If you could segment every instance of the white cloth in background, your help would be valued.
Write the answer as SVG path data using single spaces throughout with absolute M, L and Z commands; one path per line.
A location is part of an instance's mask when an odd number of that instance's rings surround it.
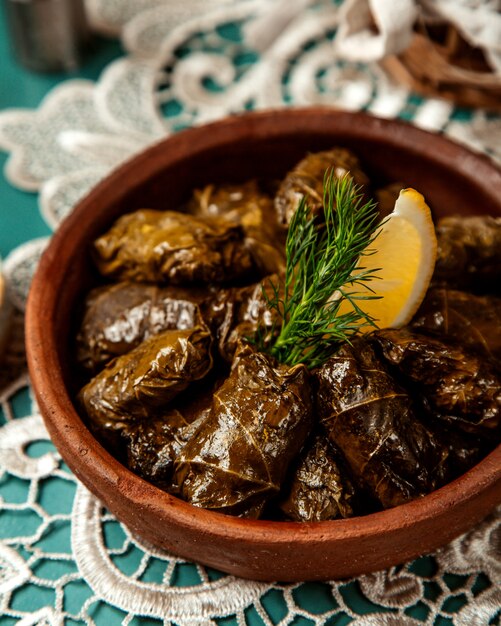
M 501 0 L 421 0 L 421 4 L 431 15 L 453 23 L 468 43 L 483 50 L 487 61 L 494 71 L 501 74 Z
M 453 24 L 469 44 L 482 50 L 492 70 L 501 74 L 501 0 L 347 0 L 341 8 L 341 22 L 336 42 L 338 53 L 351 61 L 361 61 L 366 62 L 377 61 L 389 54 L 399 54 L 410 44 L 414 23 L 418 17 L 427 23 L 448 22 Z
M 347 0 L 341 8 L 340 15 L 340 25 L 336 39 L 336 46 L 339 54 L 350 60 L 355 61 L 369 62 L 381 59 L 387 55 L 403 51 L 410 43 L 412 35 L 412 28 L 417 16 L 416 4 L 414 0 Z

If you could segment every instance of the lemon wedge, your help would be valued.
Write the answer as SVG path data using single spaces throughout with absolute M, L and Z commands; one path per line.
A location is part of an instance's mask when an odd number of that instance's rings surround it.
M 421 194 L 414 189 L 409 188 L 401 190 L 393 211 L 382 224 L 379 234 L 371 247 L 376 251 L 371 255 L 361 257 L 360 266 L 369 269 L 380 268 L 370 286 L 381 299 L 363 300 L 356 302 L 364 312 L 373 317 L 379 328 L 398 328 L 408 323 L 419 307 L 427 291 L 435 265 L 437 249 L 437 242 L 430 209 Z

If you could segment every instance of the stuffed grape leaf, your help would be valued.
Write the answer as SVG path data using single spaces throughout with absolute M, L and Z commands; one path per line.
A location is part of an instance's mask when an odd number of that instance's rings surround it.
M 354 516 L 355 512 L 356 491 L 343 465 L 340 454 L 324 435 L 317 435 L 310 447 L 304 451 L 292 477 L 292 482 L 286 498 L 281 502 L 280 508 L 290 520 L 303 522 L 324 521 Z
M 434 284 L 481 293 L 500 294 L 501 288 L 501 217 L 483 216 L 452 216 L 440 219 L 436 227 L 438 244 L 437 258 L 433 280 Z
M 125 441 L 125 453 L 126 463 L 129 468 L 140 476 L 167 491 L 173 491 L 172 478 L 174 462 L 183 447 L 210 412 L 214 391 L 220 384 L 209 375 L 208 379 L 193 384 L 176 398 L 176 406 L 158 415 L 153 415 L 147 419 L 125 423 L 121 432 L 122 446 Z
M 316 372 L 318 416 L 330 441 L 339 448 L 359 486 L 364 488 L 385 508 L 390 508 L 433 490 L 439 481 L 442 473 L 442 466 L 447 457 L 447 450 L 438 444 L 427 429 L 415 416 L 410 395 L 394 380 L 366 340 L 357 340 L 351 346 L 346 344 Z
M 280 317 L 277 311 L 269 308 L 267 299 L 273 295 L 274 289 L 281 289 L 282 285 L 276 274 L 265 278 L 257 284 L 239 288 L 221 289 L 218 295 L 203 308 L 203 317 L 212 329 L 215 336 L 220 355 L 227 361 L 231 362 L 239 341 L 254 338 L 259 339 L 262 345 L 266 345 L 279 327 Z M 260 336 L 256 337 L 258 331 Z
M 242 184 L 230 184 L 216 185 L 210 184 L 201 189 L 195 190 L 191 199 L 188 205 L 188 210 L 195 215 L 201 217 L 226 216 L 235 212 L 245 215 L 248 211 L 252 212 L 252 204 L 267 206 L 270 200 L 269 196 L 261 192 L 256 180 L 250 180 Z
M 431 414 L 429 422 L 436 422 L 433 424 L 435 436 L 440 443 L 447 447 L 449 453 L 446 464 L 443 467 L 441 484 L 447 483 L 461 475 L 472 467 L 484 456 L 492 449 L 494 442 L 489 442 L 480 437 L 468 432 L 468 433 L 443 423 L 438 424 L 436 419 Z
M 274 363 L 271 357 L 254 351 L 249 345 L 242 345 L 236 354 L 229 377 L 215 393 L 211 412 L 183 449 L 176 462 L 175 478 L 183 498 L 196 506 L 247 517 L 258 517 L 266 501 L 279 492 L 288 467 L 303 446 L 312 424 L 312 401 L 307 369 L 301 365 L 292 368 Z
M 89 370 L 97 370 L 114 357 L 122 355 L 136 347 L 144 340 L 165 330 L 172 329 L 182 330 L 195 327 L 201 324 L 201 315 L 199 305 L 212 296 L 207 290 L 176 287 L 168 287 L 160 288 L 154 285 L 128 282 L 119 283 L 96 288 L 89 293 L 85 301 L 85 311 L 80 330 L 77 336 L 77 361 Z
M 94 247 L 96 264 L 102 275 L 115 279 L 176 284 L 208 283 L 213 282 L 220 283 L 247 275 L 254 268 L 249 250 L 245 247 L 241 227 L 222 218 L 216 217 L 201 219 L 179 212 L 143 209 L 120 217 L 109 231 L 96 240 Z
M 427 412 L 453 426 L 466 432 L 491 438 L 499 436 L 501 417 L 501 384 L 496 368 L 483 358 L 458 345 L 454 346 L 447 345 L 436 339 L 412 332 L 407 329 L 393 330 L 378 330 L 370 336 L 380 348 L 385 359 L 398 373 L 419 394 Z
M 312 211 L 317 212 L 323 205 L 323 199 L 324 179 L 326 171 L 332 171 L 335 178 L 341 178 L 349 173 L 356 184 L 364 188 L 369 185 L 369 179 L 362 170 L 358 159 L 352 152 L 343 148 L 335 147 L 330 150 L 310 154 L 300 161 L 286 176 L 282 182 L 275 198 L 275 207 L 279 222 L 285 225 L 289 224 L 302 198 L 306 196 L 308 204 Z
M 464 292 L 445 288 L 438 288 L 429 290 L 419 310 L 412 321 L 412 327 L 419 332 L 436 335 L 443 341 L 448 343 L 457 344 L 497 361 L 501 361 L 501 299 L 494 296 L 479 296 Z
M 169 401 L 186 388 L 192 382 L 203 378 L 213 366 L 210 352 L 211 336 L 205 326 L 192 329 L 184 330 L 167 330 L 146 340 L 130 352 L 115 359 L 96 376 L 81 390 L 79 397 L 91 422 L 96 428 L 121 429 L 125 423 L 139 419 L 146 419 L 165 408 Z
M 179 411 L 175 409 L 164 415 L 154 417 L 125 425 L 122 431 L 122 435 L 125 440 L 126 452 L 126 465 L 134 472 L 143 478 L 166 490 L 170 488 L 174 461 L 182 446 L 177 434 L 188 425 Z
M 221 216 L 233 223 L 241 226 L 245 236 L 245 243 L 251 254 L 255 264 L 262 275 L 281 272 L 285 269 L 285 231 L 274 218 L 273 200 L 266 194 L 261 191 L 254 180 L 241 185 L 223 185 L 219 186 L 209 185 L 202 189 L 195 192 L 188 208 L 192 213 L 200 217 L 215 216 Z

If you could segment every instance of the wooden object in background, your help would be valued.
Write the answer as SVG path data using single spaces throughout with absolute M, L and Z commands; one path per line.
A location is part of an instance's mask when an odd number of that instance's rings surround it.
M 382 61 L 382 66 L 399 82 L 428 97 L 441 97 L 451 100 L 457 105 L 476 108 L 478 107 L 501 111 L 501 75 L 493 72 L 487 64 L 480 50 L 470 47 L 453 26 L 449 25 L 445 27 L 429 28 L 420 27 L 414 36 L 410 46 L 401 54 L 388 57 Z

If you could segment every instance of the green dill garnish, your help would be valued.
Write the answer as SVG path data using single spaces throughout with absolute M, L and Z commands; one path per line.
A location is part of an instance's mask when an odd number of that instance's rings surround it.
M 324 221 L 316 218 L 308 206 L 307 199 L 303 198 L 290 223 L 286 244 L 286 268 L 283 289 L 271 282 L 272 295 L 268 296 L 263 289 L 269 307 L 278 311 L 281 324 L 272 342 L 262 348 L 288 366 L 303 363 L 311 368 L 321 365 L 337 348 L 364 327 L 375 326 L 374 320 L 360 309 L 356 302 L 377 297 L 368 284 L 375 276 L 376 270 L 366 270 L 358 264 L 360 257 L 371 253 L 370 246 L 377 235 L 378 213 L 374 202 L 362 203 L 362 194 L 350 177 L 335 178 L 332 173 L 326 173 L 324 181 Z M 349 312 L 339 312 L 342 301 L 347 299 L 351 304 Z

